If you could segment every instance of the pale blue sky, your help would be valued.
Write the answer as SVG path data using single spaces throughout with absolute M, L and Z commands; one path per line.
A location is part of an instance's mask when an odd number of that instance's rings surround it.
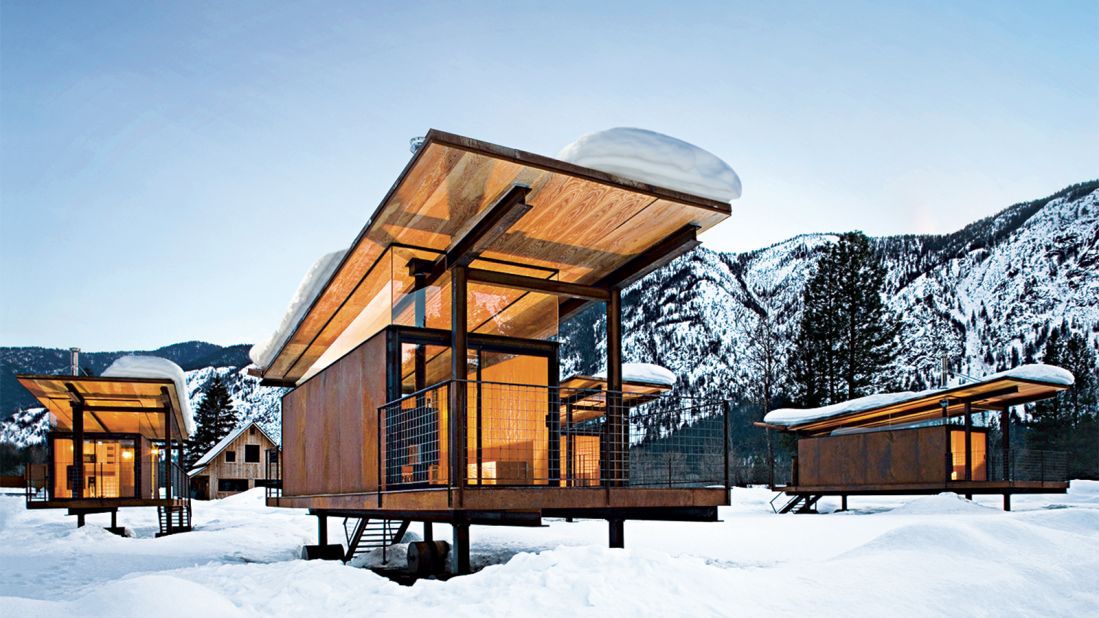
M 715 249 L 750 250 L 805 232 L 862 229 L 868 233 L 947 232 L 1004 207 L 1099 175 L 1099 10 L 1096 2 L 970 3 L 811 2 L 807 3 L 409 3 L 340 5 L 333 2 L 96 3 L 12 2 L 0 5 L 0 345 L 80 346 L 92 350 L 151 347 L 193 338 L 221 343 L 250 342 L 270 334 L 304 271 L 319 254 L 348 245 L 409 157 L 407 140 L 433 127 L 551 156 L 580 134 L 615 126 L 642 126 L 695 143 L 726 159 L 742 177 L 744 192 L 730 219 L 705 239 Z

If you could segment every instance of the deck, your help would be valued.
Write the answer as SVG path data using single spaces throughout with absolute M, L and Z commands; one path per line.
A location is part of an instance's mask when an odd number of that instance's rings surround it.
M 96 498 L 29 500 L 25 503 L 28 509 L 56 509 L 60 508 L 77 509 L 110 509 L 126 507 L 147 507 L 184 506 L 188 504 L 188 498 L 146 498 L 126 497 L 124 498 Z
M 311 509 L 316 510 L 415 513 L 419 516 L 438 515 L 445 519 L 450 514 L 465 512 L 497 513 L 520 512 L 548 516 L 565 516 L 569 513 L 591 512 L 592 516 L 611 510 L 633 511 L 638 515 L 659 515 L 663 513 L 673 520 L 676 511 L 685 516 L 711 510 L 716 520 L 716 507 L 729 505 L 729 491 L 723 487 L 683 488 L 594 487 L 576 488 L 554 487 L 493 487 L 489 488 L 467 488 L 460 492 L 443 488 L 414 490 L 321 495 L 268 497 L 267 506 Z
M 950 481 L 935 483 L 920 483 L 861 485 L 809 485 L 787 486 L 781 490 L 788 495 L 856 496 L 861 495 L 904 495 L 935 494 L 943 492 L 953 492 L 961 494 L 1002 494 L 1031 493 L 1035 494 L 1056 493 L 1066 493 L 1069 485 L 1068 481 Z

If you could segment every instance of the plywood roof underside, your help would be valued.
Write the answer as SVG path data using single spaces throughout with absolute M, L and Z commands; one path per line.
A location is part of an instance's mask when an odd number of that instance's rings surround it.
M 914 423 L 943 418 L 942 401 L 948 401 L 947 416 L 951 417 L 965 415 L 967 402 L 973 411 L 996 411 L 1052 397 L 1069 387 L 1064 385 L 1013 378 L 1003 378 L 971 385 L 965 385 L 934 393 L 919 398 L 830 418 L 808 421 L 779 429 L 809 434 L 819 434 L 843 428 L 881 427 L 890 425 Z
M 730 204 L 648 185 L 560 161 L 451 134 L 432 130 L 349 250 L 345 258 L 297 328 L 263 374 L 267 379 L 293 381 L 302 377 L 372 299 L 369 289 L 360 283 L 389 246 L 399 244 L 444 251 L 476 223 L 480 214 L 517 183 L 532 188 L 525 201 L 533 208 L 481 254 L 485 257 L 556 271 L 559 282 L 593 284 L 686 225 L 697 225 L 701 233 L 730 216 Z
M 21 375 L 16 378 L 53 416 L 55 430 L 71 431 L 73 426 L 72 403 L 77 396 L 88 407 L 84 417 L 84 432 L 89 433 L 138 433 L 150 439 L 163 439 L 165 435 L 165 419 L 162 389 L 167 389 L 174 415 L 173 426 L 173 437 L 180 438 L 183 421 L 178 392 L 173 381 L 169 379 L 112 378 L 80 376 L 32 375 Z M 69 390 L 70 385 L 75 392 Z

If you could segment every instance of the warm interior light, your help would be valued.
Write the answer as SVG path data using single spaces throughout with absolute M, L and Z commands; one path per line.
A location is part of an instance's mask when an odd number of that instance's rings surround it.
M 123 449 L 121 455 L 123 460 L 132 460 L 133 456 L 133 451 L 129 449 Z

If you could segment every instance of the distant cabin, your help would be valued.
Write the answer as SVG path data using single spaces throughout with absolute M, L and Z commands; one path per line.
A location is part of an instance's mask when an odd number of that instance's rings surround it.
M 224 498 L 266 484 L 268 465 L 278 465 L 279 445 L 257 423 L 251 422 L 235 429 L 201 457 L 190 471 L 192 498 L 206 500 Z

